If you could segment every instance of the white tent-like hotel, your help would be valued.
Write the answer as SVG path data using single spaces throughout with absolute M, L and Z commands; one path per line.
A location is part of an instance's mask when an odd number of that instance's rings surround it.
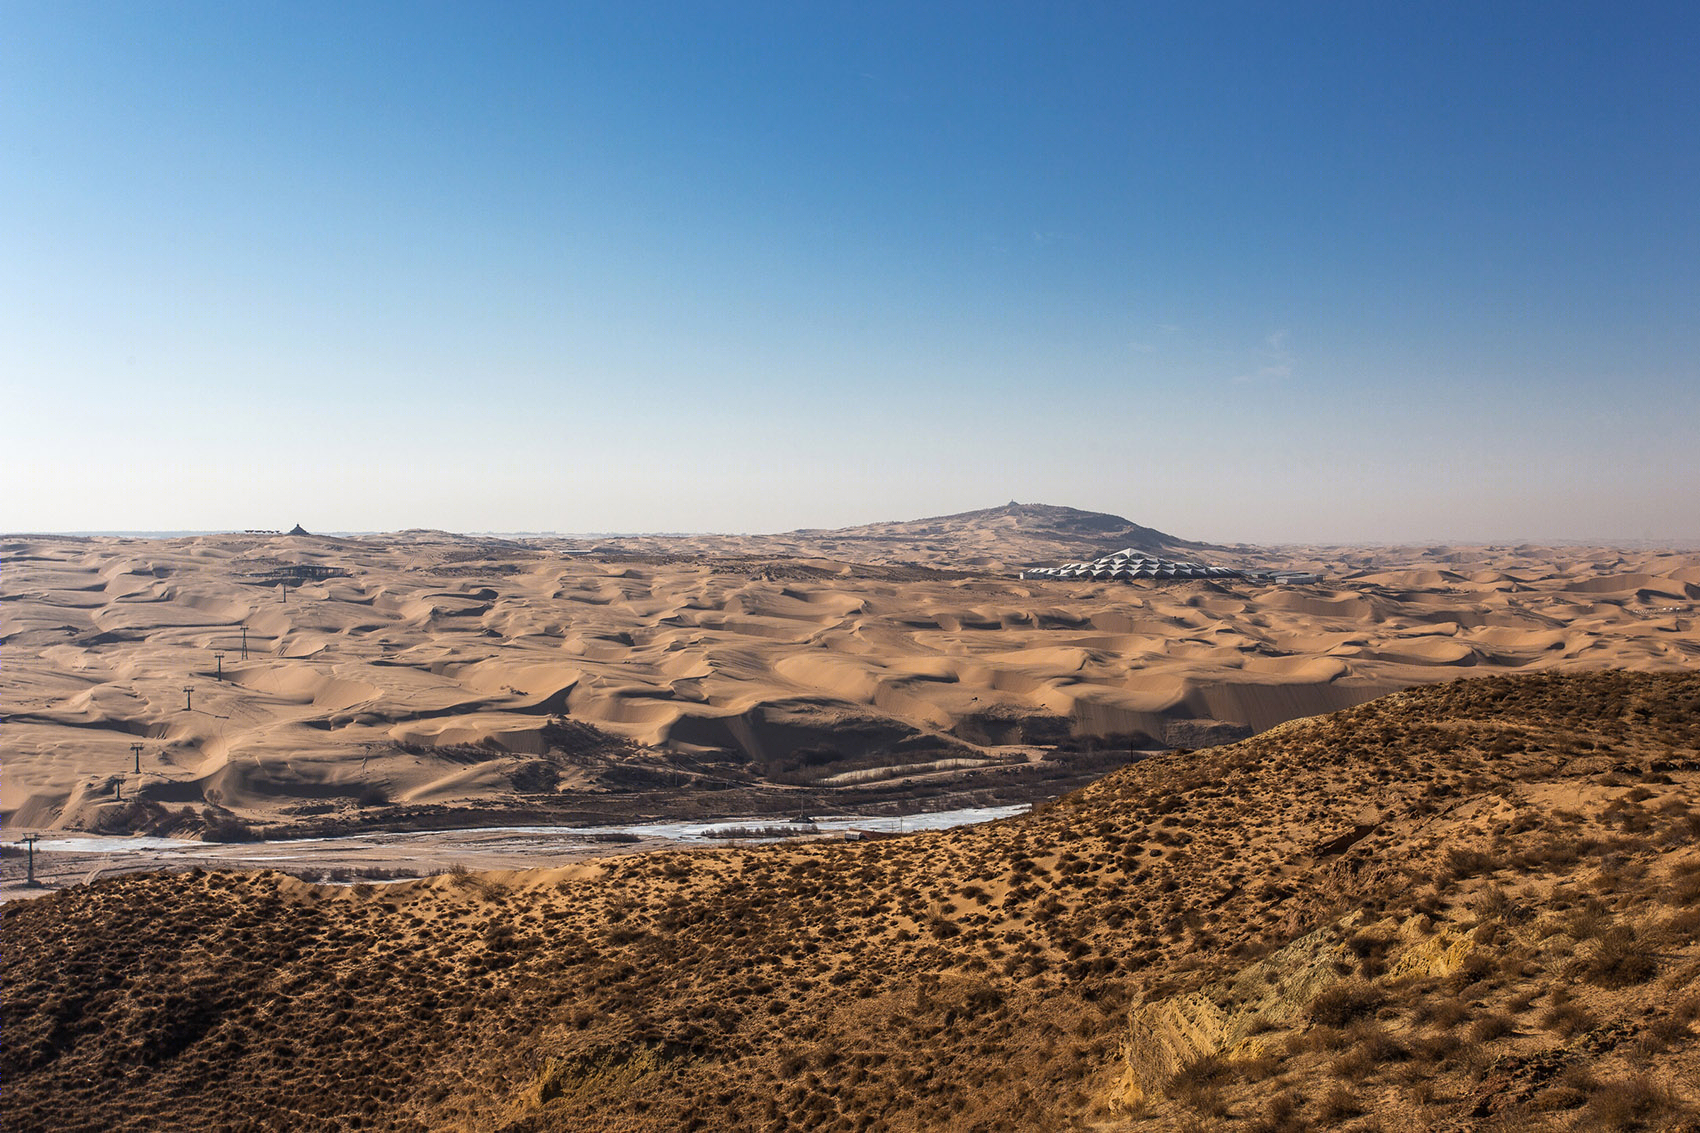
M 1134 549 L 1126 549 L 1090 562 L 1066 563 L 1056 567 L 1030 568 L 1022 571 L 1020 577 L 1026 579 L 1089 580 L 1186 579 L 1243 578 L 1241 571 L 1193 562 L 1168 560 Z

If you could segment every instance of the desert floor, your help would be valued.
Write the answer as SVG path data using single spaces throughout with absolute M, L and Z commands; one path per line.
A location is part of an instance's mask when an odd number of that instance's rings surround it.
M 9 839 L 31 828 L 231 838 L 378 829 L 865 813 L 1016 803 L 1054 797 L 1146 752 L 1219 743 L 1406 687 L 1470 676 L 1562 669 L 1684 670 L 1700 663 L 1700 554 L 1649 550 L 1513 547 L 1215 549 L 1189 555 L 1224 565 L 1310 567 L 1323 581 L 1291 587 L 1245 581 L 1118 583 L 1020 581 L 1018 565 L 1075 544 L 1020 538 L 982 522 L 974 531 L 913 525 L 874 534 L 608 540 L 472 538 L 425 532 L 358 538 L 228 535 L 163 540 L 14 536 L 0 544 L 5 770 L 0 808 Z

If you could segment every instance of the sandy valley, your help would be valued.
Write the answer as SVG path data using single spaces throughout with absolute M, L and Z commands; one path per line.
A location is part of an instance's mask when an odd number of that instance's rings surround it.
M 1566 669 L 1690 670 L 1700 658 L 1700 553 L 1572 547 L 1208 548 L 1095 513 L 1014 504 L 979 513 L 845 531 L 745 537 L 481 538 L 422 532 L 355 538 L 252 534 L 150 539 L 10 536 L 4 543 L 4 818 L 8 832 L 29 828 L 237 837 L 362 828 L 868 812 L 1001 804 L 1053 797 L 1145 752 L 1217 744 L 1407 687 L 1467 676 Z M 1320 580 L 1291 586 L 1249 579 L 1135 582 L 1021 581 L 1018 569 L 1133 545 L 1240 568 L 1308 568 Z

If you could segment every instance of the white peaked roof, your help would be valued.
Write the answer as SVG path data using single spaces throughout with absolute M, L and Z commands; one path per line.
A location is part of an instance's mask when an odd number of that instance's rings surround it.
M 1244 577 L 1238 570 L 1188 561 L 1167 560 L 1156 555 L 1133 548 L 1128 548 L 1089 562 L 1070 562 L 1057 567 L 1031 568 L 1020 573 L 1023 578 L 1108 578 L 1125 580 L 1157 578 L 1231 578 Z

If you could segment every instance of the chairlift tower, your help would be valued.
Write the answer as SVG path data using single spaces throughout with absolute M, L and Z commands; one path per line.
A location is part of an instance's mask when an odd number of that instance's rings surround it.
M 217 664 L 217 670 L 216 679 L 222 681 L 222 661 L 225 655 L 223 651 L 219 651 L 214 653 L 215 660 Z
M 242 662 L 248 660 L 247 628 L 244 623 L 241 628 L 242 632 L 241 657 Z
M 135 771 L 139 776 L 140 772 L 140 755 L 144 746 L 141 742 L 134 742 L 130 746 L 135 758 Z
M 194 686 L 188 685 L 181 690 L 185 693 L 186 698 L 185 711 L 192 711 L 192 694 L 194 690 Z

